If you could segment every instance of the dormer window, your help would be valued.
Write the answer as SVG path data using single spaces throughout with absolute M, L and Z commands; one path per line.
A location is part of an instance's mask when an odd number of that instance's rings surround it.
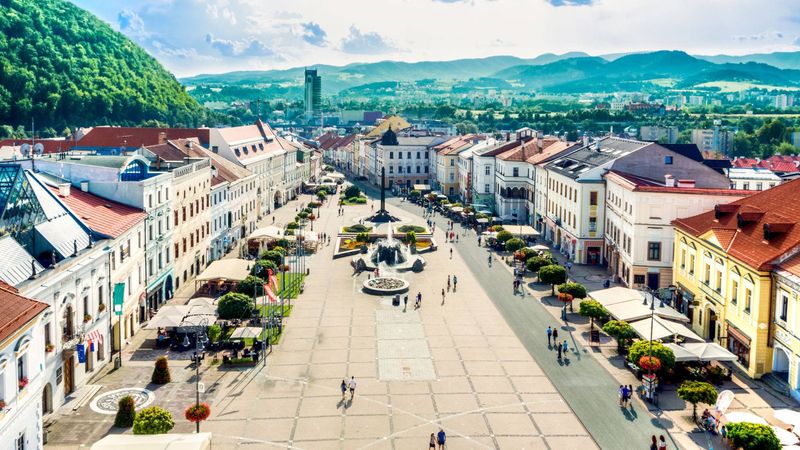
M 238 148 L 235 148 L 234 151 L 237 157 L 240 156 L 241 156 L 240 151 Z

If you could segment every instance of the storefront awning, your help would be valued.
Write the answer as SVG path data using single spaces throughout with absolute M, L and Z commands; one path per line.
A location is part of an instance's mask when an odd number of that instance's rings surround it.
M 589 297 L 601 303 L 609 312 L 614 319 L 629 322 L 651 317 L 650 304 L 643 304 L 645 294 L 637 290 L 621 287 L 614 287 L 612 288 L 593 291 L 588 293 Z M 687 317 L 676 310 L 666 305 L 662 306 L 656 304 L 654 315 L 666 319 L 685 323 L 690 321 Z
M 702 343 L 703 339 L 687 327 L 679 323 L 663 319 L 659 317 L 654 317 L 651 322 L 650 318 L 640 320 L 630 323 L 631 326 L 642 339 L 650 340 L 651 336 L 653 340 L 659 340 L 670 339 L 678 336 L 688 340 Z
M 210 281 L 214 280 L 235 281 L 242 281 L 249 275 L 251 266 L 253 262 L 248 260 L 231 258 L 214 261 L 197 277 L 197 281 Z

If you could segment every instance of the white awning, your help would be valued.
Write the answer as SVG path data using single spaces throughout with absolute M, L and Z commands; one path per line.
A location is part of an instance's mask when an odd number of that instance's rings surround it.
M 587 293 L 589 297 L 601 303 L 609 312 L 614 319 L 629 322 L 651 317 L 650 304 L 643 304 L 645 294 L 637 290 L 621 287 L 614 287 L 612 288 L 593 291 Z M 674 309 L 666 305 L 662 306 L 656 303 L 655 310 L 655 316 L 674 321 L 683 322 L 689 322 L 688 318 Z
M 681 362 L 696 361 L 698 360 L 697 356 L 687 350 L 683 346 L 673 343 L 668 343 L 664 345 L 671 349 L 675 358 L 675 362 Z
M 195 279 L 198 281 L 223 280 L 228 281 L 243 281 L 249 274 L 253 262 L 248 260 L 231 258 L 214 261 Z
M 631 327 L 644 339 L 650 339 L 651 335 L 651 324 L 652 326 L 652 340 L 658 340 L 669 339 L 678 336 L 684 337 L 685 339 L 700 342 L 702 343 L 703 339 L 687 327 L 679 323 L 663 319 L 659 317 L 654 317 L 651 322 L 650 318 L 640 320 L 630 323 Z
M 229 339 L 244 339 L 248 338 L 251 339 L 255 339 L 259 337 L 262 332 L 262 328 L 256 327 L 239 327 L 234 330 Z
M 686 343 L 682 345 L 686 350 L 697 356 L 702 361 L 737 361 L 737 356 L 730 352 L 718 344 L 707 342 L 701 342 L 699 343 Z
M 186 434 L 170 433 L 168 434 L 142 435 L 118 434 L 112 434 L 106 436 L 92 445 L 90 450 L 139 450 L 145 448 L 149 450 L 206 450 L 211 448 L 211 433 L 196 433 Z
M 268 226 L 256 230 L 248 236 L 248 239 L 279 239 L 284 237 L 284 233 L 282 229 L 276 226 Z

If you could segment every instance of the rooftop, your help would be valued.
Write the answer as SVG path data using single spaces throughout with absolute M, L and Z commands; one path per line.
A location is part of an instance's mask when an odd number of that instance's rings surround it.
M 800 202 L 785 201 L 800 196 L 800 180 L 790 181 L 727 204 L 719 205 L 713 210 L 695 216 L 674 220 L 674 225 L 685 232 L 713 243 L 715 238 L 720 247 L 731 256 L 759 270 L 770 270 L 777 259 L 800 244 Z
M 546 138 L 543 142 L 543 147 L 542 151 L 527 158 L 526 162 L 533 164 L 545 163 L 561 154 L 575 149 L 579 147 L 579 144 L 557 140 L 558 141 L 552 142 L 545 146 L 549 142 Z
M 365 136 L 367 139 L 380 138 L 390 127 L 396 131 L 404 130 L 412 127 L 406 120 L 399 116 L 396 115 L 386 116 L 386 118 Z
M 140 147 L 160 144 L 170 139 L 198 138 L 201 143 L 209 143 L 209 128 L 154 128 L 98 126 L 93 128 L 74 145 L 80 148 L 124 148 L 134 150 Z
M 605 137 L 588 145 L 562 155 L 547 164 L 546 168 L 571 178 L 576 179 L 586 172 L 622 157 L 647 146 L 655 144 L 649 142 L 612 137 Z
M 71 188 L 68 195 L 61 195 L 58 186 L 47 184 L 50 191 L 60 199 L 72 212 L 76 216 L 88 227 L 95 232 L 111 238 L 117 238 L 143 220 L 148 215 L 142 210 L 102 198 L 75 188 Z
M 658 180 L 651 180 L 628 173 L 616 170 L 610 170 L 605 176 L 607 179 L 615 181 L 630 188 L 631 190 L 641 192 L 668 193 L 677 193 L 691 195 L 722 195 L 739 196 L 739 197 L 751 195 L 753 191 L 747 190 L 712 188 L 683 187 L 679 186 L 666 186 L 666 179 Z
M 0 316 L 0 341 L 4 341 L 27 323 L 36 318 L 42 312 L 49 307 L 47 304 L 30 299 L 19 295 L 15 289 L 4 283 L 0 286 L 0 308 L 3 312 Z

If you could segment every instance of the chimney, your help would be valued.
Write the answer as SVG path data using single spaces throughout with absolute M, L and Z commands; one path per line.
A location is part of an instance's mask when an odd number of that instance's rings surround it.
M 71 187 L 69 183 L 60 183 L 58 186 L 59 191 L 59 195 L 62 197 L 69 197 L 70 195 L 70 189 Z
M 665 186 L 668 187 L 675 187 L 675 180 L 673 176 L 669 174 L 666 174 L 665 177 Z
M 89 181 L 87 180 L 85 180 L 80 182 L 80 187 L 81 191 L 86 192 L 90 191 L 89 190 Z
M 186 146 L 188 149 L 192 149 L 193 147 L 193 141 L 191 140 L 187 140 L 186 145 Z
M 589 142 L 589 138 L 588 136 L 584 134 L 582 138 L 582 146 L 588 146 Z
M 166 143 L 167 139 L 167 137 L 166 132 L 160 132 L 158 138 L 158 142 L 159 144 L 163 144 Z
M 677 182 L 677 187 L 682 188 L 695 188 L 695 180 L 685 179 L 679 179 Z

